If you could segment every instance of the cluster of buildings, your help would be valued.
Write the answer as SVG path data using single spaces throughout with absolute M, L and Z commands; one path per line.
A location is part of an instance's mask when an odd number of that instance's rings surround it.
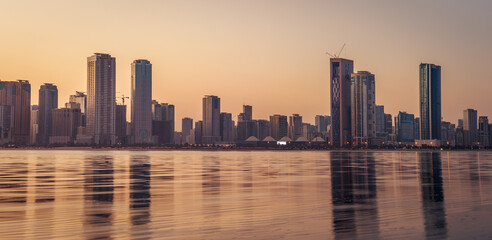
M 59 104 L 57 86 L 48 82 L 39 88 L 39 105 L 31 105 L 31 85 L 26 80 L 10 81 L 0 81 L 0 144 L 31 145 L 99 145 L 103 146 L 126 145 L 208 145 L 221 144 L 259 146 L 263 145 L 314 144 L 338 147 L 360 147 L 393 145 L 469 147 L 474 146 L 489 147 L 492 142 L 492 127 L 486 116 L 478 116 L 476 110 L 470 109 L 464 110 L 463 119 L 459 119 L 457 125 L 442 120 L 441 111 L 441 67 L 433 64 L 421 63 L 420 68 L 420 114 L 418 118 L 409 113 L 400 112 L 394 117 L 386 113 L 383 105 L 376 105 L 375 84 L 375 75 L 367 71 L 354 72 L 354 64 L 352 60 L 337 58 L 330 59 L 330 67 L 331 115 L 317 115 L 314 120 L 315 124 L 303 122 L 303 117 L 298 114 L 288 116 L 276 114 L 267 119 L 253 119 L 253 106 L 243 105 L 243 111 L 235 119 L 231 113 L 221 112 L 221 102 L 219 96 L 207 95 L 202 98 L 202 119 L 194 122 L 192 118 L 183 118 L 181 132 L 175 130 L 175 106 L 168 103 L 160 103 L 152 99 L 152 64 L 147 60 L 142 59 L 136 60 L 131 64 L 131 119 L 127 120 L 127 108 L 124 95 L 121 104 L 116 103 L 116 71 L 115 58 L 108 54 L 97 53 L 87 58 L 87 92 L 75 92 L 63 106 Z

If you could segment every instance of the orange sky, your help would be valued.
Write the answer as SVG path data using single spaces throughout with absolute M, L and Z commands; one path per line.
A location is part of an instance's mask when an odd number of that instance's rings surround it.
M 130 63 L 136 59 L 149 59 L 153 65 L 154 100 L 176 104 L 177 131 L 182 117 L 191 117 L 195 120 L 201 119 L 201 98 L 207 94 L 219 95 L 223 110 L 237 116 L 244 104 L 253 105 L 254 118 L 268 119 L 268 115 L 300 113 L 304 121 L 313 123 L 316 114 L 329 114 L 329 59 L 325 51 L 336 52 L 346 42 L 342 57 L 354 60 L 355 70 L 366 70 L 376 74 L 376 104 L 385 105 L 386 112 L 394 114 L 401 110 L 418 115 L 418 66 L 421 61 L 442 65 L 442 106 L 444 120 L 456 122 L 465 108 L 476 108 L 479 114 L 492 116 L 490 91 L 492 87 L 492 14 L 492 2 L 487 0 L 466 1 L 448 0 L 420 1 L 293 1 L 270 0 L 236 1 L 121 1 L 100 0 L 96 1 L 28 1 L 0 1 L 0 80 L 27 79 L 32 84 L 32 104 L 37 104 L 39 86 L 46 81 L 56 84 L 59 90 L 59 106 L 63 105 L 76 90 L 86 91 L 86 58 L 96 52 L 110 53 L 117 59 L 117 91 L 130 97 Z

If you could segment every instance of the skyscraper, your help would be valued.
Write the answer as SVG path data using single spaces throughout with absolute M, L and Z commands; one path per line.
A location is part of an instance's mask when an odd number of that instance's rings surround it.
M 131 80 L 132 88 L 131 99 L 132 103 L 131 108 L 132 134 L 135 144 L 148 144 L 152 143 L 152 64 L 147 60 L 135 60 L 131 65 Z
M 22 145 L 26 145 L 30 143 L 30 135 L 31 97 L 31 86 L 29 82 L 25 80 L 19 80 L 17 81 L 0 81 L 0 105 L 6 105 L 14 107 L 14 126 L 12 138 L 12 142 L 16 144 Z
M 203 127 L 202 144 L 215 144 L 221 140 L 220 133 L 220 98 L 216 96 L 208 95 L 203 98 Z
M 433 64 L 421 63 L 420 66 L 420 133 L 420 139 L 425 140 L 430 140 L 434 139 L 441 140 L 441 67 Z
M 75 91 L 77 92 L 73 95 L 70 95 L 69 99 L 69 103 L 75 103 L 79 104 L 79 107 L 81 111 L 82 120 L 81 121 L 81 126 L 86 126 L 87 99 L 87 95 L 82 92 Z
M 370 144 L 370 140 L 376 137 L 375 93 L 375 79 L 374 75 L 366 71 L 360 71 L 351 75 L 351 124 L 352 144 L 359 145 Z
M 253 119 L 252 116 L 252 106 L 248 105 L 243 105 L 243 110 L 244 118 L 243 120 L 249 121 Z
M 465 147 L 466 146 L 471 146 L 477 143 L 477 111 L 473 109 L 465 109 L 463 113 L 463 129 L 465 133 L 464 140 Z
M 480 116 L 479 119 L 478 138 L 478 142 L 480 146 L 486 147 L 490 146 L 489 139 L 489 124 L 488 117 L 486 116 Z
M 301 116 L 298 114 L 294 114 L 291 116 L 289 116 L 289 138 L 290 138 L 294 141 L 303 136 L 303 127 L 302 116 Z
M 127 116 L 127 106 L 125 105 L 121 105 L 117 104 L 116 107 L 115 129 L 115 134 L 117 143 L 122 144 L 126 144 L 128 143 L 127 138 L 127 120 L 126 122 Z
M 11 143 L 12 141 L 14 126 L 14 107 L 10 105 L 0 105 L 0 143 L 1 145 Z
M 38 125 L 37 144 L 42 145 L 49 145 L 49 138 L 52 133 L 52 110 L 58 108 L 58 91 L 57 86 L 49 83 L 40 86 L 39 93 L 39 100 Z
M 330 73 L 331 71 L 330 80 L 331 104 L 331 142 L 333 146 L 344 146 L 350 144 L 351 132 L 351 99 L 350 95 L 351 75 L 353 72 L 353 61 L 351 60 L 339 58 L 330 58 Z
M 59 109 L 52 109 L 52 122 L 53 126 L 52 131 L 49 138 L 49 144 L 73 144 L 75 140 L 77 133 L 77 129 L 81 123 L 81 108 L 61 108 Z
M 376 135 L 380 134 L 385 133 L 385 118 L 384 116 L 385 114 L 383 105 L 376 105 L 375 110 L 376 131 Z
M 230 113 L 221 113 L 220 116 L 220 131 L 221 141 L 227 143 L 232 143 L 233 141 L 233 129 L 232 114 Z
M 405 112 L 399 112 L 398 116 L 396 117 L 395 118 L 395 132 L 397 137 L 397 141 L 403 143 L 413 143 L 415 139 L 414 136 L 414 116 L 413 114 L 409 114 Z
M 109 145 L 113 145 L 116 143 L 115 128 L 115 116 L 116 112 L 115 93 L 115 87 L 116 83 L 115 79 L 116 71 L 115 58 L 108 54 L 96 53 L 92 56 L 87 58 L 88 69 L 87 76 L 87 112 L 86 114 L 87 126 L 86 130 L 88 135 L 92 135 L 94 144 Z
M 330 119 L 329 116 L 320 115 L 316 115 L 315 117 L 315 121 L 316 131 L 320 133 L 325 132 L 327 132 L 327 127 L 329 124 Z
M 271 137 L 278 141 L 279 140 L 284 137 L 287 136 L 288 131 L 287 116 L 277 114 L 277 115 L 270 116 L 270 117 Z
M 183 118 L 182 121 L 182 133 L 184 142 L 188 143 L 193 142 L 189 140 L 191 139 L 187 139 L 190 134 L 191 134 L 191 130 L 193 130 L 193 119 L 189 118 Z

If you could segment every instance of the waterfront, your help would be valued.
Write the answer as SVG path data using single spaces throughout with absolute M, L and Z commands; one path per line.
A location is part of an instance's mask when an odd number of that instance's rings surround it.
M 381 239 L 442 239 L 489 238 L 492 234 L 489 224 L 492 220 L 492 152 L 473 152 L 323 151 L 97 151 L 2 150 L 0 156 L 0 237 L 7 239 L 66 239 L 70 238 L 91 239 L 111 238 L 116 239 L 138 238 L 201 239 L 332 239 L 338 238 Z

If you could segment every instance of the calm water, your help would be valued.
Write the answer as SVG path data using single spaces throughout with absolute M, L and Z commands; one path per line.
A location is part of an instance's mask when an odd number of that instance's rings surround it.
M 0 238 L 5 239 L 129 239 L 153 239 L 157 238 L 184 239 L 391 239 L 397 238 L 408 239 L 492 239 L 492 152 L 392 152 L 264 151 L 250 152 L 150 151 L 15 151 L 2 150 L 0 156 Z

